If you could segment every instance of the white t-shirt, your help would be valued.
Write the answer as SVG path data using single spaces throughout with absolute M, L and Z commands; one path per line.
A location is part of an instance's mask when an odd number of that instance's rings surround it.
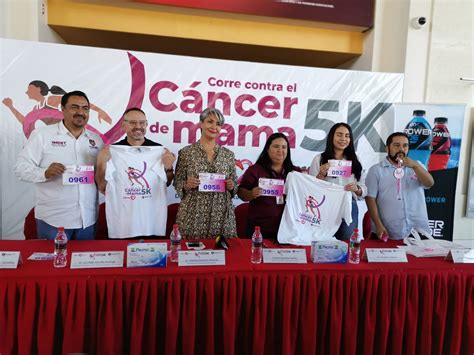
M 367 194 L 367 188 L 365 184 L 366 173 L 363 168 L 359 182 L 353 173 L 350 177 L 329 177 L 327 176 L 323 179 L 326 181 L 343 186 L 344 186 L 355 181 L 360 188 L 361 188 L 362 192 L 361 196 L 358 196 L 355 192 L 351 192 L 352 196 L 355 200 L 362 201 Z M 320 170 L 321 160 L 321 154 L 317 154 L 314 158 L 312 162 L 309 170 L 309 174 L 313 176 L 317 176 Z
M 167 210 L 167 201 L 166 188 L 167 179 L 161 159 L 165 148 L 158 146 L 119 146 L 112 145 L 110 148 L 111 158 L 107 163 L 105 177 L 107 181 L 105 197 L 106 201 L 106 214 L 109 238 L 115 238 L 119 239 L 131 237 L 156 235 L 161 236 L 166 233 Z
M 285 185 L 286 203 L 278 233 L 278 241 L 281 243 L 288 243 L 298 245 L 310 245 L 313 240 L 319 240 L 325 238 L 331 237 L 335 234 L 339 227 L 343 218 L 349 225 L 352 221 L 351 214 L 351 194 L 341 186 L 317 179 L 313 176 L 304 174 L 297 172 L 290 172 L 287 177 Z

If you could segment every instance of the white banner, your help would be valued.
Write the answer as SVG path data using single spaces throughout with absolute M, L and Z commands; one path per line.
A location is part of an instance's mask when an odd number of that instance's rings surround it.
M 289 135 L 292 158 L 296 165 L 307 167 L 316 153 L 324 149 L 327 132 L 334 123 L 347 121 L 352 127 L 357 150 L 365 169 L 380 159 L 384 141 L 394 128 L 392 104 L 402 99 L 403 74 L 361 72 L 241 62 L 51 44 L 0 39 L 1 55 L 0 79 L 1 85 L 0 126 L 2 150 L 2 237 L 21 238 L 24 218 L 34 204 L 33 185 L 21 182 L 13 175 L 13 165 L 28 136 L 34 128 L 60 120 L 59 103 L 62 91 L 83 90 L 93 104 L 88 127 L 100 133 L 106 142 L 114 142 L 121 138 L 120 121 L 123 112 L 131 106 L 141 107 L 147 114 L 149 122 L 147 137 L 161 143 L 174 152 L 199 139 L 198 115 L 204 108 L 213 106 L 223 111 L 226 121 L 219 142 L 235 152 L 238 175 L 256 160 L 268 136 L 278 131 Z M 175 190 L 169 187 L 169 203 L 174 202 Z M 38 85 L 46 89 L 38 95 Z

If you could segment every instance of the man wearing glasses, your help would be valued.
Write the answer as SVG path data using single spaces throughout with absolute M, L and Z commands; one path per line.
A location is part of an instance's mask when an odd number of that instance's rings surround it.
M 58 227 L 63 226 L 69 239 L 85 240 L 94 239 L 98 202 L 97 188 L 94 182 L 94 168 L 99 150 L 103 145 L 103 140 L 97 135 L 85 129 L 89 118 L 90 103 L 86 95 L 80 91 L 74 91 L 65 94 L 62 98 L 61 103 L 63 118 L 60 122 L 36 129 L 31 134 L 15 165 L 15 174 L 23 181 L 35 183 L 36 194 L 35 215 L 38 238 L 54 239 L 57 232 Z
M 145 137 L 146 130 L 148 123 L 144 111 L 139 108 L 134 107 L 126 110 L 124 114 L 124 118 L 122 122 L 122 127 L 126 134 L 125 138 L 113 144 L 114 145 L 129 146 L 162 146 L 162 145 Z M 100 192 L 105 193 L 105 189 L 107 184 L 105 177 L 106 163 L 111 159 L 110 148 L 107 146 L 100 151 L 97 163 L 98 167 L 97 168 L 96 180 Z M 175 155 L 167 150 L 166 149 L 162 156 L 162 160 L 167 178 L 167 186 L 170 185 L 174 177 L 173 164 L 176 158 Z
M 146 129 L 148 124 L 145 113 L 138 107 L 127 109 L 123 116 L 122 127 L 126 134 L 124 139 L 110 146 L 106 146 L 100 151 L 97 162 L 97 169 L 96 180 L 99 190 L 105 194 L 106 202 L 106 213 L 109 239 L 134 238 L 151 238 L 165 234 L 167 215 L 167 194 L 166 187 L 170 185 L 174 177 L 173 164 L 176 156 L 160 144 L 145 138 Z

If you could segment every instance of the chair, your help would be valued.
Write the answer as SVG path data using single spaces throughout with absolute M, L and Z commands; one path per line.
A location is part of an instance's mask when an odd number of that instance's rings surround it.
M 363 228 L 363 235 L 364 239 L 371 239 L 372 235 L 371 228 L 371 220 L 369 212 L 367 211 L 364 215 L 363 220 L 363 224 L 362 222 Z
M 247 220 L 248 212 L 248 203 L 243 203 L 238 206 L 235 209 L 236 224 L 238 237 L 243 238 L 247 238 L 246 233 Z
M 105 207 L 105 203 L 103 203 L 99 205 L 99 207 L 98 218 L 96 226 L 96 240 L 107 240 L 108 238 L 108 229 L 107 225 Z
M 168 237 L 170 234 L 172 230 L 173 226 L 176 222 L 176 218 L 178 210 L 180 204 L 178 203 L 174 203 L 169 205 L 168 206 L 167 218 L 166 231 L 166 235 L 164 236 Z
M 32 208 L 25 218 L 24 225 L 24 230 L 25 240 L 36 239 L 37 239 L 37 234 L 36 223 L 34 213 L 34 208 Z
M 106 240 L 108 237 L 108 232 L 106 219 L 105 206 L 105 202 L 99 206 L 98 218 L 96 226 L 96 240 Z M 37 239 L 37 235 L 36 222 L 34 214 L 34 209 L 33 207 L 25 218 L 24 225 L 24 230 L 25 240 Z

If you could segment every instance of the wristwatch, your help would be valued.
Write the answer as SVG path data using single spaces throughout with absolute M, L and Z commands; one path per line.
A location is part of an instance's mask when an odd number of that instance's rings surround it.
M 174 169 L 173 168 L 172 168 L 165 169 L 165 172 L 168 173 L 173 173 L 174 171 Z

